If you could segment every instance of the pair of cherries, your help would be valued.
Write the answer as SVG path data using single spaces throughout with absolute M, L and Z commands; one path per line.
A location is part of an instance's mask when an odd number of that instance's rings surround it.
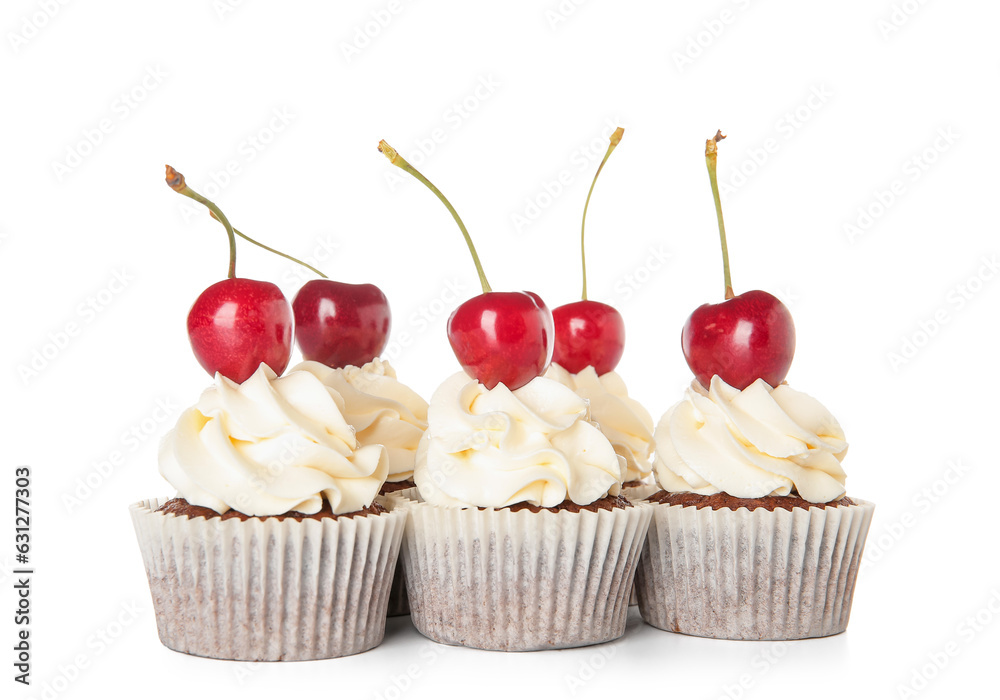
M 285 254 L 263 245 L 234 229 L 217 206 L 188 187 L 182 175 L 168 165 L 166 181 L 172 189 L 205 205 L 225 227 L 230 238 L 230 262 L 229 277 L 208 287 L 195 301 L 188 315 L 187 328 L 193 351 L 200 364 L 213 377 L 217 372 L 236 382 L 246 381 L 263 362 L 280 375 L 287 366 L 291 353 L 294 320 L 294 336 L 305 359 L 318 361 L 333 367 L 364 364 L 380 354 L 386 345 L 391 324 L 391 314 L 385 294 L 373 284 L 350 284 L 327 279 L 321 272 Z M 308 267 L 323 278 L 306 282 L 290 305 L 281 290 L 271 282 L 235 277 L 236 235 L 264 248 Z
M 396 166 L 407 172 L 433 192 L 450 212 L 463 234 L 479 276 L 483 292 L 458 306 L 448 320 L 447 333 L 455 355 L 465 371 L 490 390 L 503 383 L 509 390 L 516 390 L 543 373 L 553 359 L 574 373 L 592 364 L 602 374 L 614 369 L 621 357 L 624 347 L 624 324 L 618 311 L 605 304 L 586 300 L 586 284 L 584 280 L 584 301 L 550 310 L 539 295 L 533 292 L 495 292 L 491 289 L 475 247 L 461 217 L 440 190 L 383 140 L 378 149 Z M 601 167 L 621 138 L 623 129 L 616 131 Z
M 463 370 L 490 389 L 502 383 L 513 391 L 543 373 L 552 360 L 573 374 L 591 365 L 599 376 L 614 370 L 624 351 L 625 327 L 621 314 L 611 306 L 587 299 L 584 235 L 587 209 L 598 175 L 622 137 L 624 129 L 618 128 L 596 173 L 585 204 L 581 229 L 581 254 L 583 265 L 583 300 L 550 310 L 534 292 L 492 292 L 465 224 L 442 193 L 383 140 L 378 149 L 394 164 L 421 181 L 445 204 L 463 233 L 480 277 L 483 293 L 459 305 L 448 321 L 448 337 Z M 758 378 L 775 387 L 785 379 L 794 354 L 795 340 L 794 326 L 788 309 L 774 296 L 759 289 L 734 296 L 731 284 L 726 240 L 716 173 L 717 144 L 724 136 L 719 132 L 706 143 L 706 158 L 718 219 L 723 256 L 726 300 L 718 304 L 703 304 L 690 315 L 682 331 L 682 350 L 691 370 L 705 387 L 715 374 L 734 387 L 743 390 Z

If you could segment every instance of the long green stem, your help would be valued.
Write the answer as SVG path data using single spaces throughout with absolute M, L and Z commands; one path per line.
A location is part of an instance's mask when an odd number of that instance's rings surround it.
M 433 192 L 449 211 L 458 225 L 466 241 L 476 267 L 484 294 L 492 291 L 486 277 L 480 260 L 469 233 L 457 212 L 445 196 L 441 193 L 439 189 L 411 165 L 385 141 L 381 140 L 378 147 L 379 151 L 385 155 L 393 165 L 407 172 Z
M 324 279 L 329 279 L 326 275 L 316 268 L 292 256 L 263 244 L 235 229 L 217 206 L 213 203 L 187 186 L 183 175 L 167 164 L 167 184 L 177 192 L 193 199 L 206 206 L 209 210 L 212 217 L 224 225 L 230 240 L 230 261 L 229 278 L 235 277 L 236 245 L 234 235 L 240 237 L 253 244 L 270 252 L 307 268 Z
M 166 165 L 166 182 L 173 190 L 196 201 L 207 207 L 225 227 L 229 238 L 230 254 L 230 261 L 228 273 L 228 279 L 236 278 L 236 250 L 235 233 L 227 218 L 215 204 L 186 185 L 184 176 L 169 165 Z
M 270 247 L 248 236 L 237 229 L 233 228 L 234 233 L 248 242 L 261 248 L 298 264 L 310 270 L 322 278 L 328 279 L 328 276 L 318 269 L 307 263 L 292 256 Z M 212 218 L 218 219 L 214 212 L 210 212 Z
M 706 141 L 706 163 L 709 174 L 717 216 L 720 235 L 723 261 L 725 292 L 725 299 L 731 299 L 735 296 L 732 285 L 730 271 L 728 249 L 717 177 L 717 144 L 726 137 L 719 130 L 714 137 Z
M 589 202 L 598 178 L 605 164 L 623 136 L 625 130 L 621 127 L 617 127 L 615 131 L 610 138 L 610 143 L 605 155 L 596 172 L 586 199 L 581 226 L 581 250 L 582 272 L 582 299 L 587 301 L 587 284 L 586 263 L 585 240 L 585 224 Z

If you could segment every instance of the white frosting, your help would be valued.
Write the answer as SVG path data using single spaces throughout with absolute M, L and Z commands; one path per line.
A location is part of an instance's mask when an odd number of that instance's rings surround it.
M 303 362 L 292 369 L 310 372 L 342 396 L 345 404 L 344 415 L 348 423 L 354 427 L 360 445 L 383 445 L 388 453 L 389 469 L 387 481 L 394 482 L 412 479 L 415 457 L 419 442 L 427 426 L 428 403 L 415 392 L 397 380 L 395 371 L 387 360 L 377 358 L 361 367 L 351 366 L 333 369 L 321 363 L 310 361 Z
M 696 380 L 685 393 L 685 397 L 662 417 L 655 431 L 656 448 L 655 471 L 660 486 L 670 492 L 691 492 L 706 495 L 722 492 L 741 498 L 788 495 L 794 489 L 802 498 L 811 502 L 828 502 L 844 496 L 846 475 L 840 463 L 848 448 L 842 428 L 828 410 L 814 399 L 785 385 L 773 389 L 760 378 L 741 392 L 714 376 L 708 392 Z
M 603 497 L 618 494 L 626 467 L 599 429 L 590 422 L 587 402 L 568 388 L 552 380 L 538 377 L 513 392 L 502 384 L 490 390 L 461 371 L 444 382 L 431 398 L 428 416 L 429 426 L 418 451 L 414 477 L 423 500 L 438 505 L 502 507 L 522 502 L 544 507 L 554 507 L 568 499 L 583 506 Z
M 175 428 L 166 435 L 160 445 L 159 471 L 189 503 L 210 508 L 220 513 L 233 509 L 251 516 L 278 515 L 293 510 L 309 514 L 320 511 L 324 496 L 336 514 L 351 512 L 370 506 L 386 477 L 389 463 L 385 449 L 378 445 L 360 446 L 349 423 L 344 418 L 344 399 L 310 372 L 293 371 L 280 378 L 264 364 L 241 385 L 217 374 L 214 385 L 204 392 L 196 405 L 183 412 Z
M 625 481 L 639 481 L 649 476 L 652 470 L 651 459 L 654 447 L 653 433 L 654 427 L 652 417 L 638 401 L 629 397 L 626 386 L 620 375 L 612 371 L 599 376 L 591 365 L 576 374 L 572 374 L 556 363 L 552 363 L 544 376 L 559 382 L 589 401 L 591 416 L 612 444 L 616 453 L 625 458 L 627 470 Z

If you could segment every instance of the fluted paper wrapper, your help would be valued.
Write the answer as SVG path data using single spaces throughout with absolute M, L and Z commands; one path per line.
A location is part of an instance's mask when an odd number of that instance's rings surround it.
M 645 499 L 662 489 L 656 484 L 643 483 L 635 486 L 629 486 L 623 487 L 622 492 L 627 498 L 634 503 Z M 638 605 L 638 595 L 633 584 L 629 598 L 629 607 Z
M 405 616 L 410 614 L 409 605 L 406 589 L 405 576 L 401 556 L 397 561 L 388 600 L 387 611 L 387 617 Z M 398 490 L 406 490 L 394 488 L 398 485 L 392 482 L 386 482 L 382 489 L 390 486 L 394 487 L 387 492 L 383 491 L 383 495 L 390 494 Z
M 303 520 L 191 518 L 154 512 L 167 499 L 151 499 L 131 505 L 130 510 L 148 576 L 160 641 L 170 649 L 203 657 L 250 661 L 282 661 L 324 659 L 359 653 L 377 646 L 383 640 L 389 591 L 405 522 L 405 513 L 395 512 L 336 519 L 328 518 Z
M 491 650 L 522 651 L 576 647 L 616 640 L 625 630 L 629 592 L 653 507 L 646 503 L 611 510 L 540 512 L 445 507 L 422 503 L 414 490 L 393 494 L 398 506 L 408 512 L 402 553 L 413 625 L 424 635 L 437 642 Z
M 407 595 L 405 575 L 401 556 L 397 561 L 388 600 L 387 611 L 387 617 L 404 616 L 410 614 L 409 603 Z
M 857 505 L 821 508 L 733 510 L 662 504 L 653 505 L 653 516 L 635 580 L 641 615 L 648 624 L 668 631 L 704 637 L 737 640 L 788 640 L 827 636 L 843 632 L 847 626 L 864 546 L 875 505 L 854 499 Z

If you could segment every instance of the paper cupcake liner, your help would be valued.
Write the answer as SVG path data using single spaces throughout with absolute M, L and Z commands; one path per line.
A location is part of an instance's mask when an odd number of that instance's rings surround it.
M 392 578 L 392 587 L 389 591 L 389 607 L 387 617 L 400 617 L 410 614 L 410 599 L 406 592 L 406 571 L 403 567 L 403 557 L 401 552 L 399 558 L 396 562 L 396 572 Z M 400 489 L 388 493 L 400 496 L 407 500 L 420 500 L 415 487 L 411 486 L 407 489 Z
M 398 507 L 407 510 L 407 525 L 402 553 L 413 625 L 425 636 L 437 642 L 491 650 L 522 651 L 575 647 L 612 641 L 624 633 L 629 592 L 653 508 L 647 503 L 596 512 L 540 512 L 444 507 L 419 502 L 415 491 L 394 493 Z
M 668 631 L 704 637 L 738 640 L 789 640 L 838 634 L 847 628 L 858 570 L 875 505 L 854 499 L 857 505 L 824 508 L 729 510 L 656 504 L 636 576 L 640 613 L 648 624 Z
M 397 561 L 389 594 L 387 609 L 387 616 L 392 617 L 410 615 L 410 610 L 406 587 L 405 574 L 401 557 Z
M 387 617 L 405 616 L 410 614 L 409 605 L 406 589 L 405 576 L 401 558 L 397 560 L 390 591 L 387 610 Z M 400 482 L 387 482 L 383 487 L 383 495 L 399 490 L 407 489 L 396 489 Z M 412 484 L 412 476 L 406 480 Z M 415 490 L 411 484 L 409 490 Z
M 623 487 L 622 492 L 626 498 L 634 503 L 641 501 L 656 493 L 662 489 L 656 484 L 644 484 L 637 486 Z M 629 597 L 629 607 L 638 605 L 638 596 L 634 584 Z
M 384 637 L 387 601 L 406 518 L 402 511 L 337 519 L 279 520 L 198 518 L 153 512 L 167 499 L 151 499 L 131 505 L 130 510 L 147 573 L 160 641 L 170 649 L 208 658 L 250 661 L 284 661 L 334 658 L 366 651 L 378 645 Z

